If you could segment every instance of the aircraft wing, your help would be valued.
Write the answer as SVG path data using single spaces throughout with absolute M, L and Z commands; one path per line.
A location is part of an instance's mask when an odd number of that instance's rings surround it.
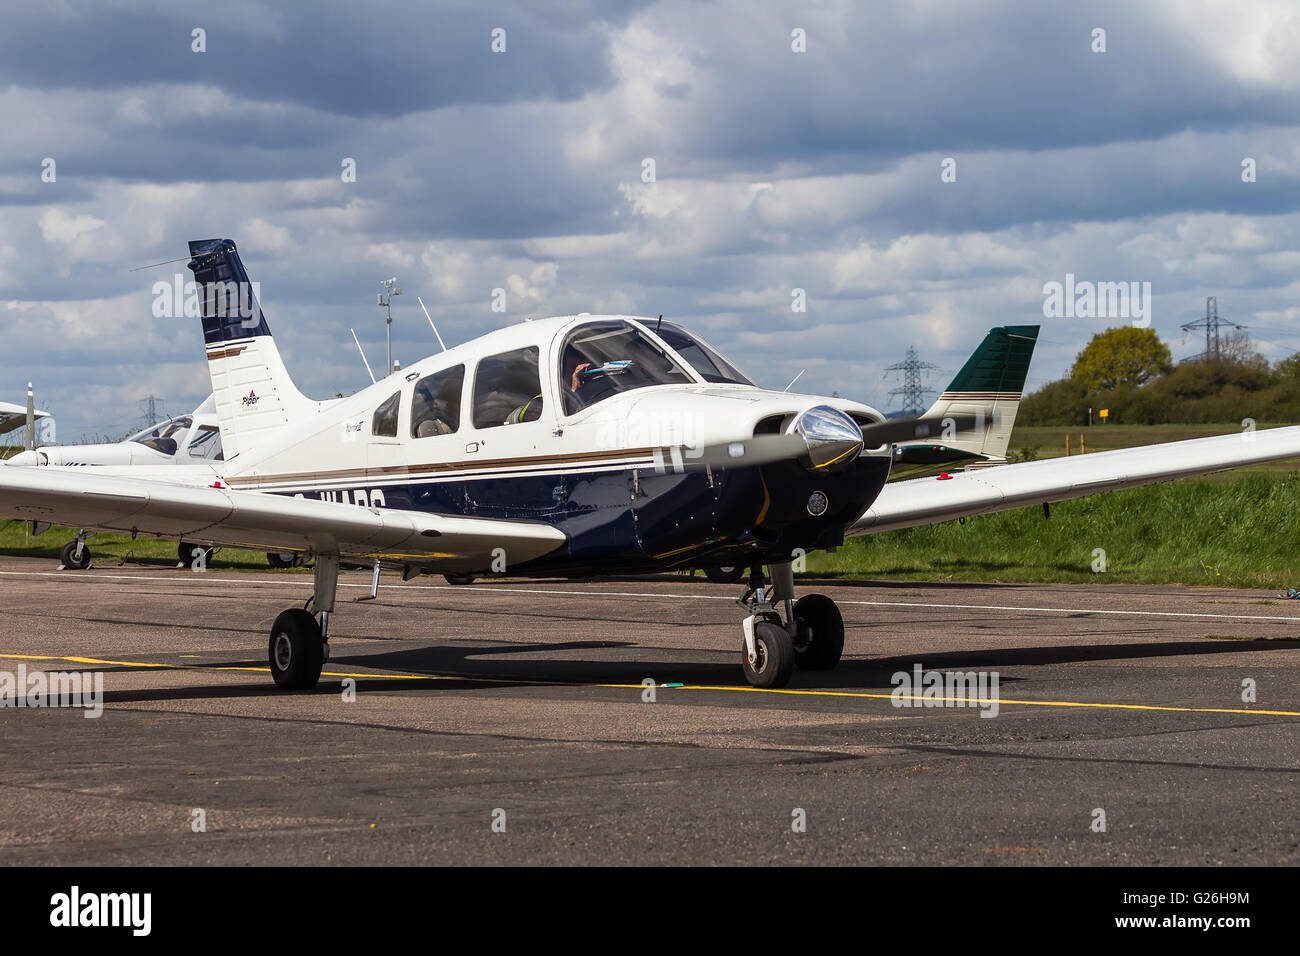
M 82 469 L 0 467 L 0 517 L 82 528 L 129 533 L 265 551 L 295 550 L 391 561 L 450 571 L 481 570 L 491 564 L 493 551 L 500 547 L 511 565 L 550 553 L 566 543 L 566 536 L 556 528 L 536 522 L 472 518 L 355 505 L 164 481 L 91 474 Z
M 26 406 L 7 402 L 0 402 L 0 434 L 8 433 L 26 425 Z M 48 412 L 36 410 L 33 417 L 38 420 L 48 416 Z
M 846 533 L 854 535 L 939 523 L 948 520 L 1042 504 L 1300 456 L 1300 426 L 1293 426 L 991 467 L 968 472 L 954 472 L 950 479 L 918 478 L 887 484 L 871 507 Z

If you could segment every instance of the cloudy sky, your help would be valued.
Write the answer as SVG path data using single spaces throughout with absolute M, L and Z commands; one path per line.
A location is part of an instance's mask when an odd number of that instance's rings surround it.
M 1198 350 L 1178 326 L 1204 313 L 1206 295 L 1217 295 L 1221 315 L 1248 325 L 1274 360 L 1300 347 L 1300 13 L 1292 0 L 1067 3 L 925 0 L 909 2 L 421 2 L 54 2 L 7 7 L 0 59 L 0 399 L 21 401 L 28 379 L 58 420 L 60 440 L 123 431 L 139 419 L 144 395 L 161 396 L 169 413 L 189 411 L 209 390 L 196 319 L 154 318 L 152 284 L 185 272 L 183 262 L 132 272 L 132 268 L 185 255 L 187 239 L 227 237 L 237 240 L 292 374 L 316 398 L 368 383 L 347 329 L 354 326 L 375 366 L 383 365 L 384 332 L 378 280 L 395 273 L 405 293 L 394 301 L 394 354 L 406 364 L 437 348 L 414 297 L 420 293 L 451 343 L 527 317 L 585 311 L 667 316 L 697 329 L 758 381 L 780 389 L 804 367 L 800 387 L 889 406 L 883 369 L 915 343 L 941 387 L 990 325 L 1044 323 L 1030 387 L 1058 378 L 1091 334 L 1116 320 L 1042 317 L 1046 281 L 1150 281 L 1154 324 L 1178 357 Z M 492 312 L 493 289 L 505 289 L 506 313 Z M 1254 160 L 1255 182 L 1243 182 L 1244 159 Z M 954 160 L 955 182 L 940 177 L 945 159 Z M 791 308 L 802 288 L 807 311 Z

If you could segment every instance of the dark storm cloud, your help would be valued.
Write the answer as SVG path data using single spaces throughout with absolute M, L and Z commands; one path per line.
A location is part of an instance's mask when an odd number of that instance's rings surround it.
M 209 83 L 252 101 L 291 103 L 351 116 L 392 116 L 456 104 L 498 104 L 523 99 L 571 100 L 610 82 L 603 54 L 605 26 L 622 23 L 640 5 L 633 2 L 579 2 L 560 5 L 451 3 L 333 0 L 301 4 L 250 1 L 219 4 L 143 3 L 9 6 L 0 38 L 0 81 L 51 89 L 105 90 L 157 83 Z M 507 55 L 492 55 L 490 48 L 492 29 L 506 30 Z M 207 52 L 199 55 L 191 50 L 191 30 L 205 29 Z
M 651 14 L 651 22 L 678 29 L 689 19 L 692 62 L 700 74 L 678 127 L 679 141 L 695 164 L 716 160 L 761 172 L 783 162 L 803 162 L 820 171 L 860 171 L 862 157 L 895 157 L 934 151 L 1046 150 L 1161 138 L 1185 129 L 1219 130 L 1253 124 L 1300 124 L 1300 101 L 1288 91 L 1242 83 L 1206 52 L 1221 39 L 1207 32 L 1196 42 L 1169 29 L 1157 10 L 1120 1 L 1086 5 L 1029 3 L 908 5 L 888 4 L 854 5 L 842 16 L 814 8 L 791 7 L 740 26 L 729 8 L 673 3 Z M 791 27 L 807 31 L 807 53 L 791 52 Z M 1091 51 L 1091 30 L 1106 28 L 1106 53 Z
M 1157 328 L 1175 330 L 1214 290 L 1243 322 L 1262 312 L 1272 329 L 1294 321 L 1294 272 L 1300 264 L 1300 104 L 1284 7 L 1255 1 L 1227 11 L 1200 2 L 1078 5 L 962 0 L 880 4 L 697 3 L 693 0 L 561 5 L 382 2 L 176 4 L 127 0 L 122 3 L 15 7 L 6 12 L 0 50 L 0 331 L 25 347 L 0 357 L 0 399 L 38 378 L 70 428 L 136 416 L 133 389 L 165 395 L 173 412 L 197 403 L 207 388 L 194 324 L 150 315 L 151 284 L 185 270 L 183 262 L 134 273 L 129 268 L 184 254 L 186 239 L 232 236 L 239 243 L 295 378 L 316 397 L 364 382 L 348 329 L 355 326 L 373 361 L 383 351 L 375 280 L 396 273 L 407 290 L 395 312 L 395 354 L 409 362 L 434 346 L 413 296 L 423 294 L 446 336 L 459 341 L 528 315 L 602 310 L 663 314 L 697 326 L 761 382 L 782 387 L 804 366 L 819 390 L 886 401 L 880 370 L 911 343 L 951 371 L 991 324 L 1041 321 L 1041 284 L 1069 272 L 1095 279 L 1151 279 L 1157 290 Z M 1077 322 L 1045 329 L 1030 383 L 1057 376 L 1093 329 Z M 58 159 L 58 183 L 39 181 L 42 157 Z M 493 289 L 511 290 L 507 314 L 489 311 Z M 939 161 L 956 158 L 958 182 L 940 184 Z M 208 53 L 191 53 L 190 30 L 206 28 Z M 1259 182 L 1242 183 L 1240 161 L 1257 158 Z M 492 28 L 507 30 L 507 54 L 490 53 Z M 1089 51 L 1091 29 L 1107 29 L 1107 53 Z M 808 53 L 790 51 L 794 27 L 807 30 Z M 793 287 L 807 290 L 808 312 L 791 312 Z M 658 182 L 641 182 L 642 159 L 656 159 Z M 339 180 L 343 158 L 356 159 L 357 182 Z

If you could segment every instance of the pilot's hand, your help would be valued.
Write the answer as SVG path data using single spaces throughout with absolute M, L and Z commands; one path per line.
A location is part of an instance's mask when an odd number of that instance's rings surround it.
M 576 392 L 579 387 L 579 377 L 582 372 L 592 367 L 592 363 L 582 363 L 575 368 L 571 378 L 571 389 Z

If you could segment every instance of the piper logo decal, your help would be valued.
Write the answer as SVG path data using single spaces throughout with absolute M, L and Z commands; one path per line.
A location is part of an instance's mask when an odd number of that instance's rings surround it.
M 259 397 L 256 395 L 254 390 L 250 389 L 249 395 L 243 398 L 242 401 L 243 405 L 247 407 L 255 405 L 259 401 Z

